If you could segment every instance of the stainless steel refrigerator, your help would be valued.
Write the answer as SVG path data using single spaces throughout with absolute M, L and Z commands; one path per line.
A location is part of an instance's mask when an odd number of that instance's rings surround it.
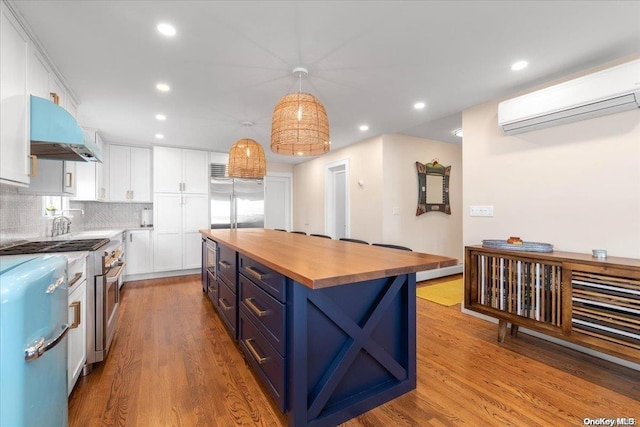
M 210 186 L 211 224 L 211 229 L 230 228 L 264 228 L 264 184 L 262 179 L 218 178 L 212 178 Z

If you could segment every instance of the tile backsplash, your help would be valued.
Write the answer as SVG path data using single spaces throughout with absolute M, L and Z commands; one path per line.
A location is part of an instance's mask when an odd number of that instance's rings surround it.
M 0 246 L 5 246 L 13 242 L 24 240 L 29 240 L 47 236 L 50 231 L 53 218 L 43 216 L 42 196 L 27 194 L 18 192 L 17 188 L 0 186 Z M 142 209 L 154 207 L 152 203 L 116 203 L 80 201 L 70 201 L 70 209 L 83 209 L 84 215 L 76 211 L 69 212 L 66 216 L 72 216 L 71 232 L 76 231 L 121 228 L 136 228 L 140 226 Z

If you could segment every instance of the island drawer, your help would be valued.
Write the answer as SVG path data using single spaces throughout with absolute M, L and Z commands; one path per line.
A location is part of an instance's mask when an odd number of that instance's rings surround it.
M 265 266 L 242 254 L 239 254 L 239 271 L 275 298 L 282 302 L 286 302 L 286 278 L 281 274 Z
M 226 280 L 228 284 L 236 284 L 236 251 L 226 246 L 222 245 L 218 245 L 218 258 L 217 265 L 218 277 L 221 277 Z
M 237 306 L 236 295 L 224 281 L 218 281 L 218 298 L 216 305 L 220 314 L 224 321 L 232 332 L 232 337 L 236 338 L 237 314 Z
M 245 313 L 241 311 L 239 319 L 239 343 L 247 361 L 252 367 L 254 371 L 262 381 L 269 394 L 272 396 L 278 406 L 283 412 L 286 410 L 285 389 L 285 360 L 259 331 L 255 325 Z
M 280 354 L 284 355 L 286 350 L 285 335 L 285 323 L 286 325 L 285 305 L 281 303 L 267 293 L 240 273 L 239 278 L 239 299 L 240 311 L 244 313 L 253 320 L 256 327 L 269 341 Z

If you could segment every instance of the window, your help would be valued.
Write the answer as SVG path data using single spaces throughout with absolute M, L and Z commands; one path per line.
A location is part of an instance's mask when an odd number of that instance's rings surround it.
M 54 216 L 60 214 L 63 209 L 69 209 L 69 198 L 61 196 L 43 196 L 42 199 L 43 200 L 42 209 L 43 215 Z

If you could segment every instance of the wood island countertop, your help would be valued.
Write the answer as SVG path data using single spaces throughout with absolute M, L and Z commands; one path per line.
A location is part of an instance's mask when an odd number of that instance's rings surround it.
M 458 259 L 449 257 L 374 246 L 266 229 L 213 229 L 200 231 L 201 234 L 219 243 L 223 244 L 312 289 L 316 289 L 374 279 L 457 265 Z

